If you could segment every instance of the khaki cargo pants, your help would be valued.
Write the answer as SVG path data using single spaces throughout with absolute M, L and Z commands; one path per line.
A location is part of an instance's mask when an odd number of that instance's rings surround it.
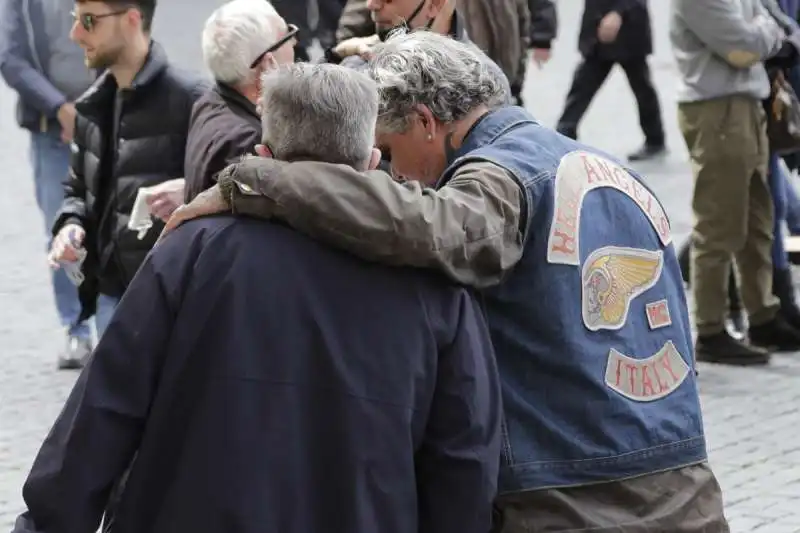
M 772 274 L 773 206 L 767 179 L 768 145 L 765 128 L 765 117 L 760 101 L 743 95 L 734 95 L 705 101 L 679 104 L 679 124 L 690 154 L 695 181 L 692 205 L 694 214 L 693 243 L 691 254 L 692 289 L 696 307 L 696 322 L 698 334 L 705 335 L 723 332 L 727 306 L 727 286 L 731 263 L 734 258 L 740 280 L 740 292 L 752 326 L 770 322 L 778 309 L 778 300 L 772 295 Z

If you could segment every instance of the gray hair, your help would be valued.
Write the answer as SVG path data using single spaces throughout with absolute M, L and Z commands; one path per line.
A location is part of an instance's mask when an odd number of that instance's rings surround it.
M 281 29 L 286 24 L 272 5 L 267 0 L 231 0 L 216 9 L 206 21 L 202 35 L 202 49 L 206 66 L 216 80 L 232 85 L 252 83 L 255 79 L 255 71 L 249 67 L 257 57 L 262 54 L 267 46 L 278 39 Z
M 491 108 L 504 103 L 508 100 L 507 80 L 500 69 L 474 45 L 457 41 L 431 31 L 417 31 L 391 38 L 377 50 L 370 63 L 369 71 L 371 76 L 377 83 L 380 96 L 380 106 L 378 120 L 378 131 L 388 133 L 401 133 L 406 130 L 410 116 L 418 105 L 426 106 L 437 120 L 446 123 L 459 120 L 481 105 L 486 105 Z
M 323 64 L 296 63 L 268 71 L 263 76 L 261 102 L 263 133 L 263 141 L 278 159 L 307 158 L 357 167 L 369 161 L 374 143 L 376 118 L 378 110 L 378 97 L 376 85 L 367 75 L 338 65 Z

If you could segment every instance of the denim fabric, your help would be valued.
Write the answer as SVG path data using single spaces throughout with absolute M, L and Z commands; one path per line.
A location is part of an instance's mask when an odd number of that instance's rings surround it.
M 56 131 L 47 133 L 31 133 L 30 158 L 33 171 L 36 200 L 43 217 L 47 248 L 50 247 L 52 223 L 64 198 L 64 189 L 63 185 L 68 173 L 70 152 L 69 145 L 62 142 Z M 61 325 L 67 329 L 69 335 L 86 339 L 90 338 L 90 330 L 87 323 L 77 323 L 81 308 L 78 298 L 77 288 L 68 278 L 62 269 L 52 271 L 52 283 L 55 302 Z
M 506 423 L 500 481 L 501 493 L 613 481 L 668 470 L 705 461 L 707 456 L 694 366 L 693 345 L 683 283 L 666 216 L 657 200 L 632 172 L 595 151 L 542 126 L 521 108 L 509 107 L 492 112 L 475 126 L 453 157 L 440 185 L 462 164 L 473 159 L 493 162 L 512 172 L 526 192 L 527 229 L 524 256 L 502 284 L 483 293 L 502 380 Z M 632 270 L 637 256 L 650 265 L 646 281 Z M 639 278 L 638 293 L 617 292 Z M 654 319 L 654 304 L 669 320 Z M 669 359 L 670 370 L 659 363 Z
M 116 298 L 102 294 L 99 294 L 97 301 L 97 308 L 95 316 L 95 323 L 97 339 L 99 341 L 112 319 L 116 308 L 120 300 Z
M 769 181 L 774 207 L 774 216 L 772 257 L 774 269 L 785 270 L 790 266 L 785 247 L 784 224 L 786 219 L 787 209 L 787 190 L 790 185 L 787 180 L 787 177 L 780 164 L 780 158 L 777 154 L 771 153 L 769 161 Z

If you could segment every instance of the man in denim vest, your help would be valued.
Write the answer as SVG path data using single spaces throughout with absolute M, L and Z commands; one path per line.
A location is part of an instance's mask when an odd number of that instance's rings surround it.
M 358 173 L 336 165 L 251 158 L 223 171 L 219 185 L 174 216 L 168 227 L 201 213 L 230 208 L 256 216 L 281 218 L 300 230 L 366 258 L 392 263 L 436 268 L 463 283 L 482 288 L 502 380 L 505 420 L 496 531 L 507 533 L 547 531 L 636 532 L 728 532 L 719 485 L 708 465 L 686 302 L 668 220 L 662 206 L 637 176 L 610 157 L 545 128 L 519 107 L 492 108 L 488 105 L 502 88 L 474 48 L 428 31 L 390 39 L 369 65 L 382 97 L 377 133 L 378 143 L 391 150 L 393 172 L 411 180 L 400 184 L 382 172 Z

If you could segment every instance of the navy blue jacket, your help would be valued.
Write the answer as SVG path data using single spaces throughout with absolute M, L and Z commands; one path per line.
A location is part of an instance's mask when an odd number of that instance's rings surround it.
M 60 531 L 94 533 L 113 485 L 134 459 L 112 528 L 115 533 L 231 532 L 286 533 L 486 533 L 489 529 L 500 454 L 501 401 L 495 361 L 481 310 L 468 290 L 452 285 L 432 273 L 368 263 L 322 245 L 278 224 L 226 216 L 201 219 L 183 225 L 153 250 L 125 294 L 112 321 L 37 456 L 23 493 L 29 510 L 18 519 L 15 532 Z

